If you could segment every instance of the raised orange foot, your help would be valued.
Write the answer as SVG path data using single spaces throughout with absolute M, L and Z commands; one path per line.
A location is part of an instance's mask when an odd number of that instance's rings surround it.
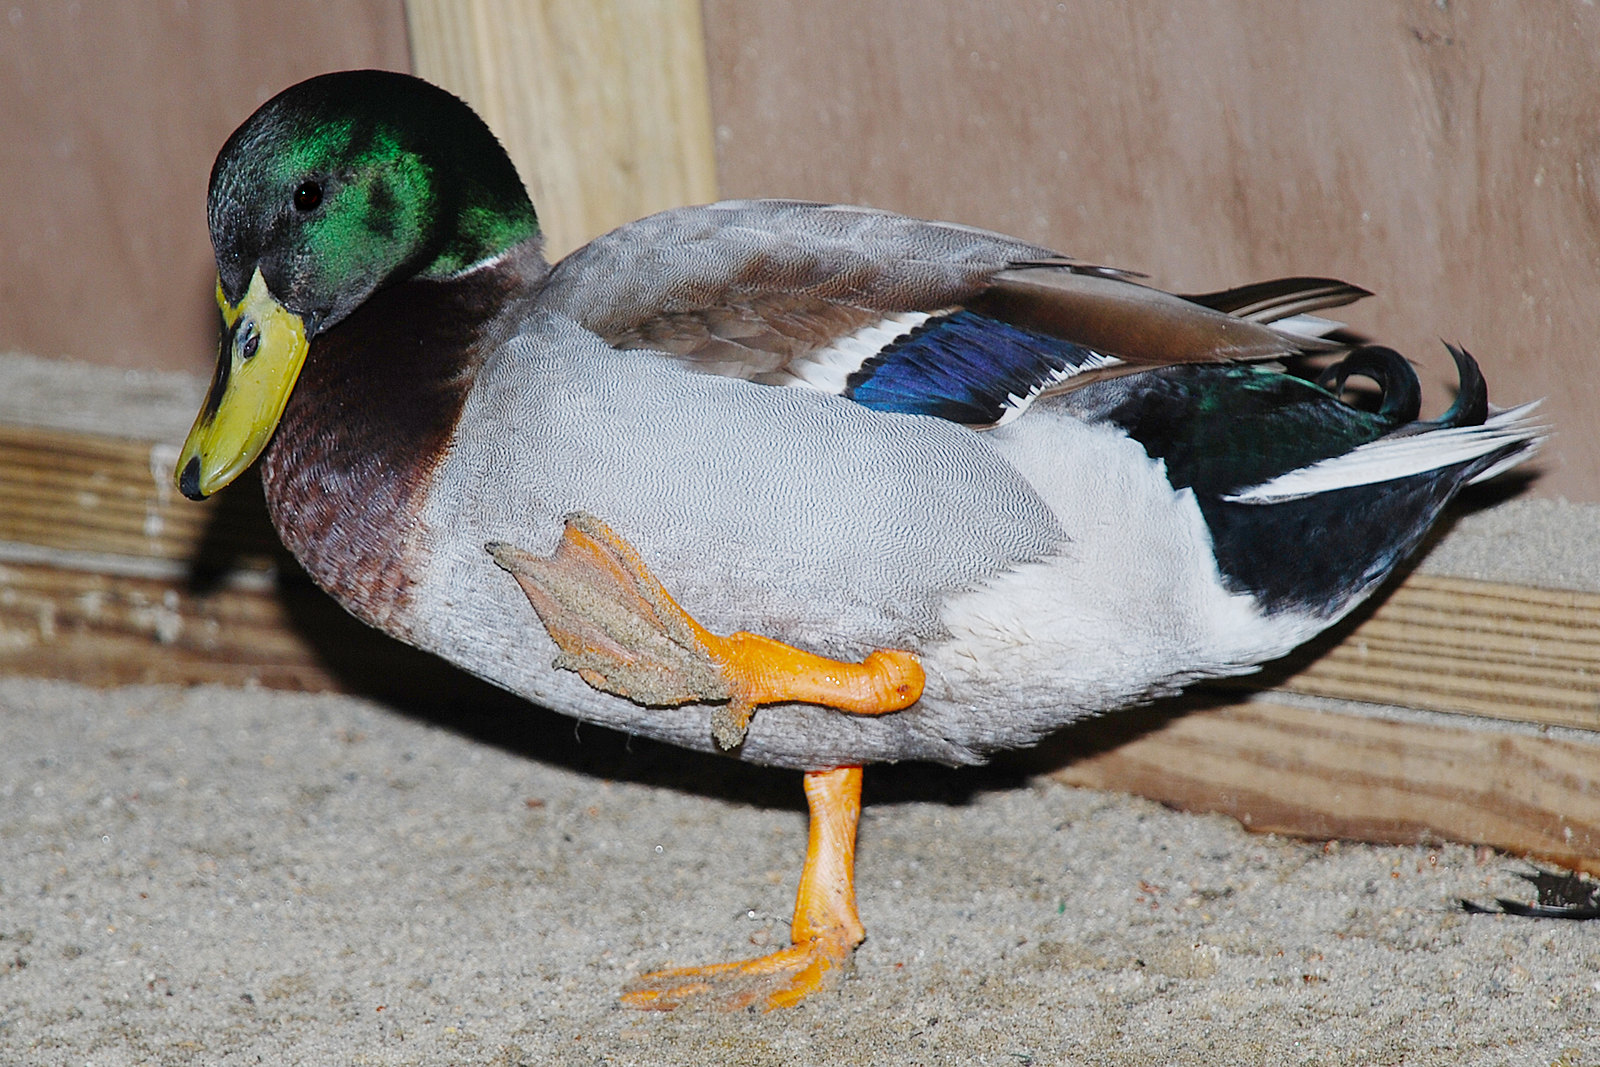
M 758 634 L 739 632 L 723 638 L 704 629 L 669 596 L 632 547 L 591 514 L 569 515 L 561 543 L 552 557 L 539 557 L 500 541 L 485 546 L 499 565 L 515 577 L 561 653 L 555 665 L 578 672 L 591 686 L 651 706 L 700 702 L 721 704 L 712 713 L 711 730 L 720 747 L 731 750 L 742 742 L 752 713 L 759 704 L 786 702 L 821 704 L 854 714 L 877 715 L 906 708 L 921 696 L 925 674 L 912 653 L 895 650 L 873 651 L 862 663 L 848 663 L 817 656 Z

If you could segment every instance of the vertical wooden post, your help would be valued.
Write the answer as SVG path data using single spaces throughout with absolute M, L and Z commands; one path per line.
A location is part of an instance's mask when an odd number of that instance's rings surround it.
M 501 137 L 528 186 L 543 225 L 551 255 L 555 257 L 624 222 L 661 209 L 716 199 L 716 178 L 705 53 L 699 0 L 406 0 L 415 72 L 465 98 Z

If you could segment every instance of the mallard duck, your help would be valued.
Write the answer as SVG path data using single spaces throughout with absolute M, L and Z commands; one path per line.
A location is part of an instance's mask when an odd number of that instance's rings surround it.
M 1184 297 L 1010 236 L 856 207 L 755 199 L 673 210 L 631 223 L 548 265 L 534 209 L 510 160 L 486 125 L 452 94 L 404 74 L 359 70 L 311 78 L 268 101 L 225 142 L 211 174 L 208 211 L 225 332 L 214 382 L 178 460 L 177 486 L 194 500 L 214 494 L 259 457 L 270 515 L 283 540 L 314 580 L 361 620 L 537 703 L 618 730 L 803 772 L 813 822 L 789 948 L 758 960 L 658 972 L 636 980 L 625 1000 L 662 1009 L 696 997 L 724 1004 L 790 1005 L 825 984 L 865 935 L 853 899 L 853 853 L 863 764 L 910 759 L 967 765 L 1088 716 L 1137 705 L 1201 679 L 1247 672 L 1327 628 L 1383 583 L 1457 492 L 1526 458 L 1541 436 L 1526 407 L 1492 411 L 1472 357 L 1453 348 L 1461 395 L 1441 418 L 1420 422 L 1417 377 L 1392 350 L 1346 344 L 1319 312 L 1368 294 L 1338 281 L 1303 277 Z M 1362 407 L 1340 399 L 1353 376 L 1376 383 L 1379 399 Z M 1289 373 L 1286 360 L 1329 363 L 1317 378 Z

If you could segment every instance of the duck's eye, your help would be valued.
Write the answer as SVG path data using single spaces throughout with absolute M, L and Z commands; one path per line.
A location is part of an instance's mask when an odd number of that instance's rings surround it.
M 296 210 L 302 212 L 308 212 L 316 208 L 323 200 L 323 190 L 321 184 L 315 181 L 305 181 L 294 190 L 292 201 Z

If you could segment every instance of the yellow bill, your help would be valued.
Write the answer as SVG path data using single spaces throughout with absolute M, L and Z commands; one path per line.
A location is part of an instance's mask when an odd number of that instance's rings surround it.
M 265 449 L 287 404 L 309 349 L 304 320 L 272 297 L 258 268 L 238 305 L 229 305 L 218 282 L 216 297 L 226 326 L 212 387 L 180 453 L 176 471 L 177 486 L 185 496 L 198 500 L 215 493 L 239 476 Z

